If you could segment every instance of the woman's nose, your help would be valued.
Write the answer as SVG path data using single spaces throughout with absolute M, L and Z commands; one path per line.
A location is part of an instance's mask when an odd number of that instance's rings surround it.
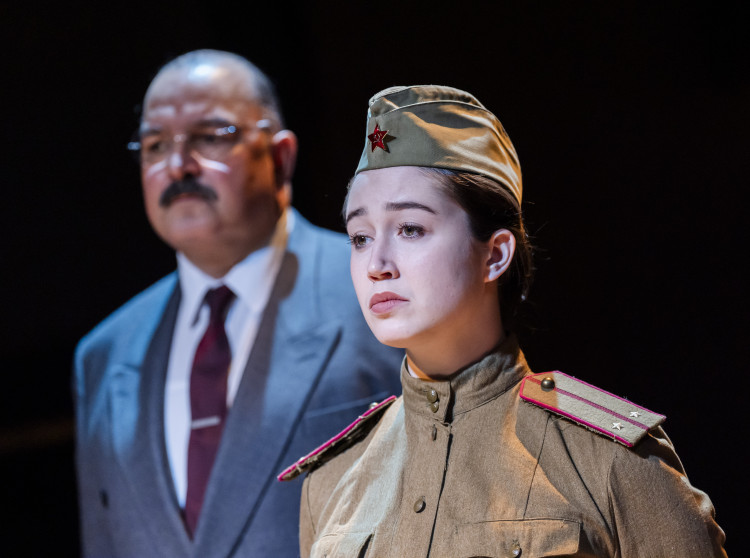
M 374 282 L 389 279 L 394 279 L 398 277 L 398 270 L 393 257 L 386 243 L 375 244 L 372 250 L 369 264 L 367 269 L 369 279 Z

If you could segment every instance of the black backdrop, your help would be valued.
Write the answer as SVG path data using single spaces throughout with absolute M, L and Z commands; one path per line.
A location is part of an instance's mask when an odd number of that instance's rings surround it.
M 43 10 L 33 3 L 0 6 L 2 130 L 3 293 L 6 297 L 2 340 L 3 386 L 0 390 L 0 473 L 2 477 L 3 549 L 13 548 L 13 556 L 76 556 L 78 543 L 72 452 L 71 357 L 76 340 L 122 302 L 174 267 L 173 255 L 152 233 L 143 213 L 136 166 L 123 148 L 137 125 L 136 107 L 155 70 L 170 57 L 195 48 L 219 48 L 243 53 L 271 75 L 278 87 L 289 127 L 299 134 L 301 148 L 295 181 L 295 204 L 312 222 L 337 229 L 345 186 L 364 143 L 366 101 L 375 91 L 396 84 L 441 83 L 469 90 L 500 117 L 518 149 L 524 172 L 525 212 L 539 249 L 530 324 L 521 341 L 533 368 L 563 370 L 669 416 L 666 425 L 694 484 L 710 493 L 734 556 L 744 553 L 740 503 L 748 494 L 743 473 L 746 381 L 745 214 L 750 87 L 745 20 L 738 9 L 658 5 L 654 2 L 611 3 L 457 2 L 446 8 L 435 2 L 328 2 L 241 4 L 230 8 L 210 2 L 185 1 L 82 9 L 65 4 Z

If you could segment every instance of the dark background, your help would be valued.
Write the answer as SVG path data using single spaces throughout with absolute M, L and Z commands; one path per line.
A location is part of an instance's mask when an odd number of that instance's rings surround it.
M 727 537 L 729 554 L 742 555 L 745 542 L 740 504 L 748 495 L 744 463 L 747 417 L 745 234 L 750 86 L 746 21 L 738 9 L 656 3 L 530 2 L 367 2 L 245 3 L 234 6 L 186 1 L 81 9 L 67 4 L 44 10 L 33 3 L 0 6 L 3 194 L 1 207 L 4 313 L 0 399 L 0 474 L 2 478 L 2 547 L 14 556 L 75 556 L 78 544 L 74 474 L 70 367 L 75 341 L 116 307 L 174 267 L 173 255 L 153 234 L 143 213 L 136 165 L 124 148 L 137 124 L 136 107 L 156 69 L 174 55 L 208 46 L 246 54 L 277 83 L 289 127 L 299 135 L 301 148 L 295 182 L 295 205 L 313 222 L 336 229 L 346 184 L 363 148 L 367 98 L 386 86 L 425 83 L 449 84 L 472 92 L 501 119 L 518 149 L 524 172 L 524 208 L 537 245 L 538 273 L 522 343 L 534 370 L 560 369 L 669 416 L 666 425 L 693 483 L 710 494 Z

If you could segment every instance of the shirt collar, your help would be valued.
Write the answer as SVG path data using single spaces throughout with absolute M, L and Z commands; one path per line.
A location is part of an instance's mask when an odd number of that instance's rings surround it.
M 239 301 L 248 307 L 253 313 L 262 311 L 269 291 L 275 279 L 275 272 L 286 248 L 288 237 L 294 225 L 294 216 L 292 211 L 285 210 L 278 220 L 269 244 L 252 252 L 248 256 L 231 268 L 227 274 L 220 278 L 215 278 L 205 273 L 179 251 L 176 256 L 182 298 L 181 303 L 190 318 L 190 323 L 195 323 L 207 291 L 222 285 L 228 286 L 234 293 Z

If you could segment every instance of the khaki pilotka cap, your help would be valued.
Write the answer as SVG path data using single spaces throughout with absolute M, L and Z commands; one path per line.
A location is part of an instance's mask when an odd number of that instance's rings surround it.
M 477 173 L 495 180 L 507 188 L 520 204 L 522 197 L 522 186 L 520 165 L 513 145 L 499 120 L 472 95 L 464 91 L 450 87 L 434 85 L 394 86 L 379 92 L 370 99 L 367 121 L 367 137 L 362 155 L 355 174 L 368 170 L 400 166 L 434 167 Z

